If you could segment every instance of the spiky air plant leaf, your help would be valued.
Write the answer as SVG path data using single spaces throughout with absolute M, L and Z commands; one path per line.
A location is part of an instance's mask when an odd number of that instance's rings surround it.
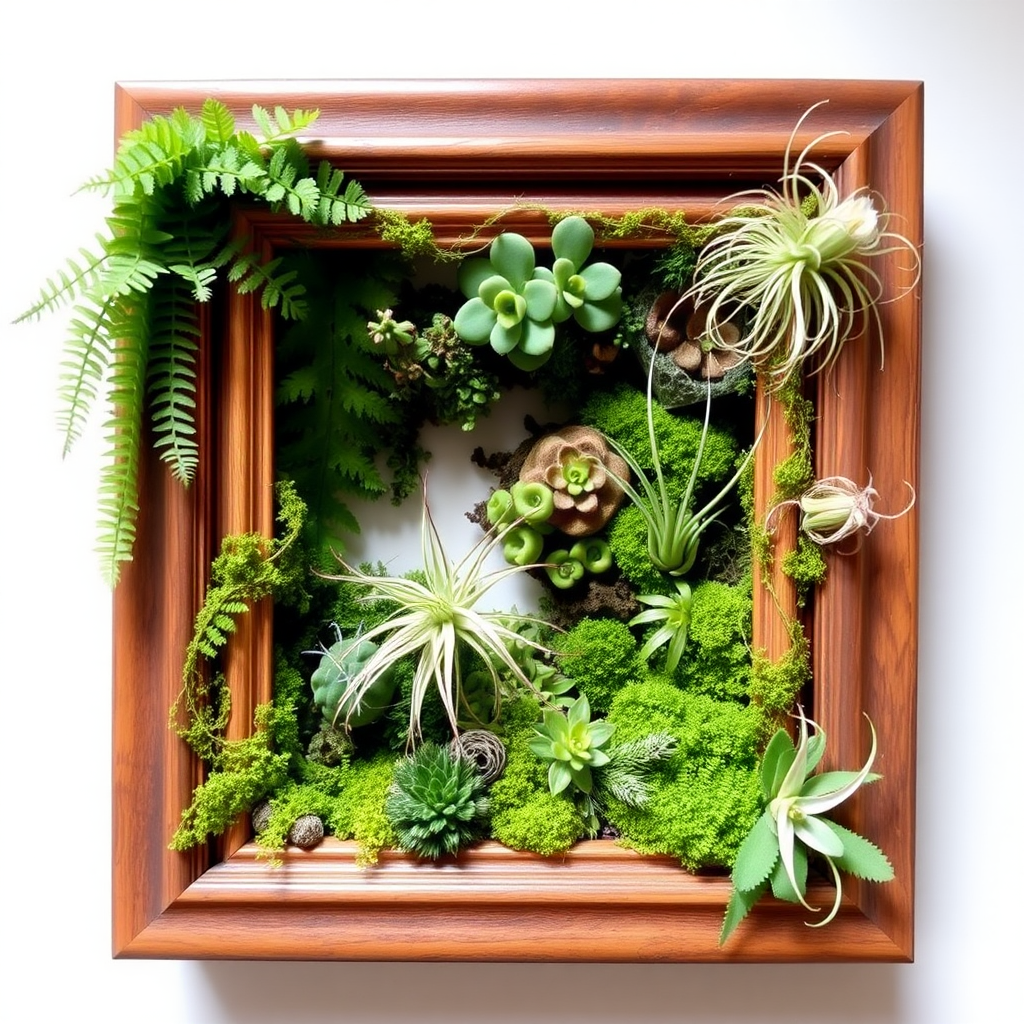
M 449 748 L 426 742 L 396 766 L 392 786 L 385 805 L 385 812 L 395 830 L 399 849 L 433 859 L 456 852 L 475 836 L 477 822 L 487 814 L 490 801 L 483 795 L 484 783 L 472 759 L 454 756 Z
M 534 688 L 509 648 L 524 644 L 546 653 L 546 646 L 515 631 L 514 624 L 534 621 L 531 617 L 477 609 L 478 602 L 498 583 L 537 566 L 513 565 L 486 573 L 483 566 L 490 552 L 503 542 L 504 534 L 492 529 L 457 563 L 448 558 L 424 496 L 421 536 L 423 582 L 414 579 L 371 575 L 342 561 L 345 573 L 325 578 L 366 586 L 365 601 L 389 599 L 398 606 L 392 617 L 363 634 L 363 640 L 378 643 L 378 649 L 349 684 L 339 705 L 356 708 L 379 677 L 400 659 L 412 655 L 418 659 L 411 690 L 408 742 L 411 748 L 421 735 L 420 719 L 424 698 L 431 684 L 437 689 L 454 734 L 458 734 L 457 713 L 462 685 L 459 653 L 464 647 L 477 654 L 491 677 L 496 705 L 500 703 L 502 676 L 534 692 Z
M 656 594 L 637 596 L 638 601 L 649 606 L 646 610 L 633 617 L 628 623 L 629 627 L 655 623 L 661 623 L 646 641 L 638 654 L 641 659 L 648 661 L 661 646 L 668 645 L 665 669 L 670 674 L 674 672 L 684 652 L 691 618 L 692 594 L 690 585 L 676 578 L 675 583 L 677 594 L 673 596 Z
M 699 306 L 708 304 L 709 333 L 718 347 L 737 351 L 768 372 L 779 387 L 813 359 L 815 371 L 832 367 L 845 341 L 862 330 L 860 313 L 873 316 L 881 346 L 884 337 L 876 306 L 882 299 L 882 279 L 870 263 L 886 254 L 904 252 L 910 259 L 910 269 L 919 274 L 920 256 L 910 239 L 886 229 L 891 215 L 877 208 L 873 197 L 863 189 L 841 200 L 836 180 L 821 166 L 808 160 L 811 149 L 837 132 L 822 133 L 803 149 L 791 165 L 792 150 L 797 131 L 818 103 L 800 117 L 787 145 L 780 191 L 765 189 L 742 192 L 733 197 L 743 209 L 719 222 L 720 231 L 704 249 L 695 268 L 694 283 L 684 297 Z M 726 338 L 722 329 L 726 323 L 740 324 L 747 318 L 738 341 Z
M 761 784 L 767 807 L 741 845 L 732 869 L 733 892 L 725 917 L 719 941 L 722 945 L 770 885 L 776 898 L 799 903 L 812 913 L 819 909 L 810 906 L 805 899 L 809 853 L 819 855 L 829 867 L 837 889 L 832 909 L 819 921 L 807 924 L 818 928 L 834 920 L 842 899 L 841 869 L 866 880 L 887 881 L 893 878 L 892 868 L 884 854 L 864 838 L 822 816 L 854 794 L 863 783 L 877 780 L 879 776 L 870 772 L 877 750 L 876 731 L 868 719 L 872 739 L 870 753 L 860 771 L 834 771 L 813 775 L 825 749 L 825 736 L 814 722 L 809 722 L 799 711 L 799 742 L 795 745 L 786 730 L 779 730 L 768 743 L 761 765 Z M 814 726 L 814 734 L 809 734 L 808 725 Z

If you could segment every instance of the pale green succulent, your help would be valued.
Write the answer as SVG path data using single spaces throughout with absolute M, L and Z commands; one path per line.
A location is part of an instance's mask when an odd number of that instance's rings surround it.
M 487 259 L 478 258 L 465 260 L 459 270 L 459 287 L 469 300 L 456 312 L 454 327 L 459 336 L 469 344 L 478 345 L 489 342 L 492 348 L 520 369 L 531 370 L 540 366 L 549 358 L 555 338 L 554 315 L 558 295 L 553 281 L 535 277 L 535 253 L 532 244 L 520 234 L 505 232 L 493 241 Z
M 870 722 L 872 743 L 867 760 L 859 772 L 836 771 L 812 775 L 825 750 L 825 734 L 799 712 L 799 742 L 795 745 L 786 730 L 779 730 L 767 745 L 761 767 L 761 784 L 767 807 L 741 845 L 732 869 L 733 892 L 722 927 L 720 943 L 724 942 L 770 885 L 776 898 L 799 903 L 812 912 L 817 910 L 805 901 L 809 850 L 821 856 L 831 870 L 836 886 L 835 900 L 829 913 L 812 927 L 828 924 L 838 912 L 842 896 L 841 870 L 863 879 L 882 882 L 893 879 L 893 870 L 884 854 L 866 839 L 822 816 L 852 795 L 864 783 L 880 778 L 870 772 L 877 750 L 876 733 Z M 815 726 L 815 735 L 809 735 L 808 724 Z
M 615 729 L 614 724 L 601 720 L 592 722 L 590 707 L 586 696 L 582 695 L 575 700 L 564 714 L 555 710 L 545 711 L 541 725 L 535 726 L 535 735 L 529 742 L 530 749 L 541 759 L 549 762 L 548 778 L 550 793 L 557 795 L 571 785 L 582 794 L 590 794 L 594 783 L 592 771 L 608 763 L 609 755 L 605 748 Z

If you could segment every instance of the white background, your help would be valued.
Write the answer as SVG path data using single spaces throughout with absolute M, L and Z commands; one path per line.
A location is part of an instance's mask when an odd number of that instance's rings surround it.
M 111 161 L 113 82 L 152 79 L 553 76 L 905 78 L 926 81 L 926 248 L 923 467 L 918 489 L 922 534 L 917 963 L 907 966 L 494 965 L 112 962 L 109 952 L 109 601 L 92 559 L 95 481 L 101 444 L 95 427 L 62 465 L 53 415 L 63 325 L 57 320 L 3 330 L 0 380 L 2 637 L 3 874 L 0 1006 L 5 1021 L 216 1022 L 420 1021 L 425 1022 L 585 1021 L 912 1022 L 1009 1022 L 1020 970 L 1020 738 L 1021 526 L 1022 243 L 1021 201 L 1024 5 L 1016 0 L 876 0 L 682 3 L 456 3 L 298 4 L 133 3 L 93 0 L 82 4 L 20 3 L 0 16 L 4 109 L 2 124 L 3 267 L 0 323 L 8 324 L 67 255 L 90 241 L 104 211 L 102 201 L 72 191 Z

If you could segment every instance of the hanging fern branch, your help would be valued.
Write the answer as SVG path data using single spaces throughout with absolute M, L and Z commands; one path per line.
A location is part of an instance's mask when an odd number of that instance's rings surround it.
M 264 262 L 241 243 L 229 241 L 232 197 L 244 196 L 325 227 L 363 219 L 372 208 L 360 185 L 323 162 L 313 178 L 297 135 L 315 123 L 318 111 L 252 108 L 262 139 L 239 129 L 225 104 L 210 98 L 196 117 L 179 108 L 169 115 L 157 115 L 123 137 L 110 172 L 90 179 L 83 187 L 114 197 L 106 234 L 98 235 L 99 252 L 83 248 L 41 288 L 38 299 L 17 320 L 29 319 L 73 305 L 59 390 L 65 455 L 83 431 L 91 406 L 102 396 L 116 408 L 106 427 L 111 444 L 101 483 L 101 549 L 107 577 L 116 582 L 120 562 L 130 558 L 135 526 L 140 433 L 147 414 L 154 427 L 154 444 L 179 481 L 190 482 L 199 463 L 193 418 L 198 330 L 192 302 L 209 302 L 222 275 L 243 294 L 259 292 L 263 308 L 278 308 L 286 318 L 299 319 L 306 313 L 304 286 L 294 271 L 281 269 L 279 260 Z

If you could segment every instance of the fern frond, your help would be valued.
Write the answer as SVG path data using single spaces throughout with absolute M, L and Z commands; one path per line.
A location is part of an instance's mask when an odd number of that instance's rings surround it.
M 118 581 L 122 562 L 130 560 L 135 537 L 138 508 L 138 479 L 148 357 L 147 303 L 137 302 L 129 305 L 115 304 L 109 318 L 112 331 L 118 340 L 118 358 L 113 361 L 109 377 L 109 399 L 114 412 L 105 425 L 109 446 L 101 472 L 99 494 L 99 537 L 97 550 L 101 557 L 104 576 L 112 587 Z
M 320 192 L 315 180 L 309 177 L 299 177 L 303 169 L 295 159 L 295 154 L 290 147 L 282 147 L 274 150 L 266 169 L 266 184 L 263 193 L 263 198 L 274 207 L 285 205 L 291 214 L 309 222 L 313 221 L 317 213 L 320 200 Z
M 256 253 L 239 254 L 232 263 L 228 273 L 228 280 L 236 283 L 238 292 L 244 295 L 262 290 L 261 304 L 264 309 L 279 307 L 281 315 L 287 319 L 300 320 L 306 315 L 305 287 L 298 279 L 298 274 L 294 269 L 277 274 L 282 258 L 276 258 L 264 264 Z
M 78 250 L 82 260 L 81 264 L 73 258 L 68 258 L 65 262 L 65 267 L 57 271 L 56 278 L 48 278 L 44 287 L 40 290 L 39 299 L 30 307 L 14 320 L 14 324 L 37 318 L 44 312 L 53 312 L 58 308 L 71 302 L 96 284 L 101 269 L 106 259 L 105 247 L 108 241 L 102 236 L 96 235 L 102 252 L 98 255 L 83 247 Z
M 235 124 L 233 116 L 224 103 L 214 98 L 207 98 L 202 105 L 200 117 L 204 128 L 207 141 L 216 144 L 227 144 L 235 132 Z
M 362 187 L 356 180 L 349 181 L 343 194 L 340 189 L 344 181 L 344 173 L 332 167 L 328 161 L 320 161 L 316 182 L 320 195 L 318 205 L 313 218 L 314 222 L 324 226 L 332 225 L 336 226 L 346 221 L 355 222 L 367 216 L 371 210 L 371 204 Z
M 274 110 L 274 122 L 267 110 L 255 103 L 252 108 L 253 117 L 263 135 L 264 144 L 288 137 L 312 125 L 319 116 L 319 110 L 309 110 L 295 109 L 290 115 L 283 106 L 277 105 Z
M 148 401 L 154 436 L 153 445 L 178 480 L 187 483 L 193 479 L 200 460 L 194 419 L 195 397 L 195 359 L 200 333 L 190 291 L 181 281 L 172 280 L 156 289 L 151 301 L 150 336 L 147 375 Z

